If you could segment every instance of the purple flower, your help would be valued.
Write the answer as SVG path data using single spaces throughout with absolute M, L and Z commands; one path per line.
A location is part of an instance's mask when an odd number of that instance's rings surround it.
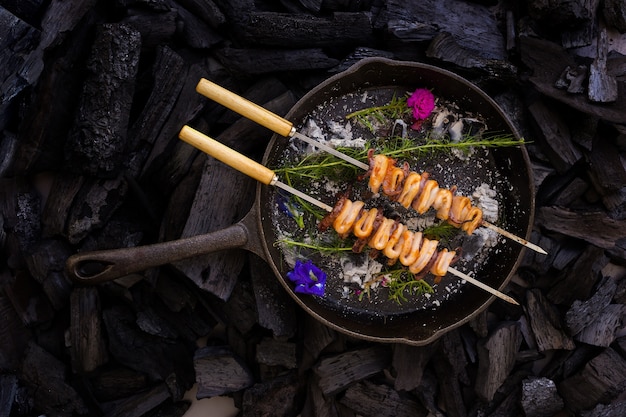
M 407 100 L 407 104 L 413 111 L 413 117 L 418 121 L 426 119 L 431 113 L 435 107 L 435 99 L 433 94 L 427 89 L 421 88 L 416 90 Z
M 316 295 L 317 296 L 323 296 L 325 290 L 326 274 L 316 266 L 309 260 L 304 263 L 297 259 L 294 269 L 287 273 L 287 277 L 295 284 L 295 292 L 299 293 Z

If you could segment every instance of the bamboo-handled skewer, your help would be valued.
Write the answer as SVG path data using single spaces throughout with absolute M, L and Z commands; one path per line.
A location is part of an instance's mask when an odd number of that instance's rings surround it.
M 296 131 L 293 123 L 250 101 L 208 80 L 202 78 L 197 85 L 196 91 L 202 95 L 215 101 L 220 104 L 261 125 L 284 137 L 295 137 L 308 143 L 352 164 L 365 170 L 369 170 L 369 165 L 364 163 L 344 154 L 329 146 L 306 136 Z M 541 254 L 547 254 L 547 252 L 537 245 L 531 242 L 505 230 L 483 219 L 481 225 L 495 231 L 499 234 Z
M 179 133 L 179 138 L 191 145 L 260 182 L 264 184 L 278 187 L 303 199 L 329 212 L 333 210 L 332 207 L 278 180 L 278 176 L 272 170 L 192 128 L 188 126 L 184 126 Z M 482 289 L 499 298 L 512 304 L 519 305 L 519 303 L 509 296 L 487 285 L 452 267 L 448 267 L 447 271 Z

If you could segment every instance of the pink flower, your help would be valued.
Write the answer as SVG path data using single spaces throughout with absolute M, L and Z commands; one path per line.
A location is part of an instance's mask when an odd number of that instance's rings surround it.
M 407 104 L 413 111 L 413 117 L 418 121 L 426 119 L 430 115 L 433 110 L 435 106 L 435 99 L 433 94 L 427 89 L 421 88 L 416 90 L 407 100 Z

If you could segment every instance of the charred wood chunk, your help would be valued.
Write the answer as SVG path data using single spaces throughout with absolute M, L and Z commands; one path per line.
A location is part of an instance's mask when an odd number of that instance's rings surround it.
M 602 11 L 608 27 L 612 27 L 616 29 L 621 33 L 626 32 L 626 3 L 620 0 L 604 0 L 603 7 Z
M 543 22 L 551 27 L 566 28 L 594 20 L 596 10 L 598 1 L 577 1 L 559 0 L 555 1 L 547 0 L 531 0 L 528 5 L 529 13 L 532 17 Z
M 104 417 L 126 416 L 131 417 L 141 417 L 152 411 L 172 397 L 167 385 L 162 383 L 157 385 L 152 388 L 122 400 L 104 404 L 103 403 L 102 408 L 105 412 Z
M 601 271 L 608 262 L 608 258 L 604 254 L 604 250 L 592 245 L 587 245 L 583 252 L 578 254 L 575 262 L 560 273 L 556 278 L 552 286 L 548 292 L 547 297 L 551 302 L 561 305 L 570 305 L 576 300 L 586 300 L 591 296 L 591 292 L 594 286 L 601 276 Z
M 23 323 L 29 326 L 44 323 L 50 320 L 53 315 L 53 308 L 41 287 L 27 272 L 18 272 L 12 285 L 5 286 L 4 291 L 11 301 L 15 310 L 20 317 Z
M 70 416 L 86 414 L 87 410 L 83 401 L 65 379 L 67 370 L 63 362 L 36 344 L 31 342 L 26 349 L 23 361 L 20 379 L 32 390 L 34 407 L 38 412 L 58 416 Z
M 284 416 L 297 415 L 301 409 L 304 399 L 306 386 L 305 379 L 299 377 L 297 371 L 292 371 L 284 375 L 261 383 L 256 384 L 245 390 L 243 397 L 242 410 L 242 417 L 278 415 Z
M 214 29 L 218 29 L 226 22 L 226 18 L 218 6 L 211 0 L 178 0 L 177 2 L 211 26 Z
M 135 85 L 135 79 L 138 69 L 141 41 L 140 33 L 125 24 L 105 24 L 100 27 L 90 57 L 88 66 L 90 73 L 87 78 L 81 95 L 78 113 L 66 144 L 66 158 L 71 169 L 78 172 L 105 177 L 117 176 L 125 161 L 127 153 L 127 131 Z
M 428 412 L 417 400 L 404 396 L 399 393 L 388 386 L 367 381 L 362 381 L 348 388 L 345 394 L 340 400 L 341 403 L 360 415 L 379 416 L 412 417 L 426 417 Z
M 121 178 L 106 180 L 95 180 L 85 181 L 81 189 L 76 195 L 68 217 L 66 226 L 67 230 L 66 233 L 69 241 L 74 244 L 79 242 L 93 231 L 100 228 L 110 219 L 113 214 L 120 206 L 127 191 L 128 184 Z
M 136 324 L 136 315 L 128 309 L 121 306 L 114 306 L 103 311 L 103 320 L 109 343 L 109 354 L 122 364 L 131 369 L 144 373 L 154 380 L 159 381 L 171 381 L 175 386 L 170 386 L 170 391 L 177 393 L 189 389 L 193 380 L 193 365 L 191 360 L 192 352 L 189 344 L 150 335 L 141 331 Z
M 307 331 L 304 336 L 304 349 L 303 356 L 309 360 L 302 360 L 306 365 L 310 359 L 310 364 L 317 362 L 321 352 L 337 340 L 338 336 L 336 331 L 327 326 L 322 322 L 308 315 L 302 320 Z M 306 370 L 308 366 L 303 365 Z
M 537 101 L 530 105 L 529 109 L 534 121 L 543 140 L 543 148 L 552 163 L 561 174 L 568 170 L 582 158 L 582 154 L 576 147 L 571 139 L 571 134 L 568 125 L 561 115 L 549 107 L 543 101 Z
M 580 333 L 575 336 L 575 340 L 591 345 L 605 347 L 609 347 L 615 340 L 617 332 L 622 326 L 622 320 L 626 310 L 624 306 L 620 304 L 610 304 L 596 317 L 596 321 L 584 328 Z
M 97 373 L 90 380 L 93 393 L 97 400 L 101 402 L 106 402 L 130 396 L 135 393 L 140 391 L 144 391 L 147 387 L 148 382 L 145 374 L 122 367 L 116 367 L 107 369 Z
M 622 358 L 614 349 L 608 348 L 601 353 L 589 361 L 580 371 L 558 384 L 559 393 L 562 395 L 568 407 L 578 412 L 582 410 L 590 409 L 600 403 L 608 403 L 617 396 L 623 393 L 626 386 L 626 359 Z
M 382 346 L 374 346 L 370 347 L 349 351 L 321 359 L 313 369 L 314 373 L 319 377 L 319 384 L 325 396 L 334 395 L 342 391 L 355 382 L 362 380 L 378 373 L 387 367 L 390 361 L 390 355 L 388 349 Z
M 609 404 L 597 404 L 592 410 L 588 411 L 583 414 L 584 417 L 621 417 L 626 415 L 626 400 L 620 400 L 618 399 Z
M 281 367 L 288 369 L 295 369 L 297 366 L 296 359 L 296 344 L 289 342 L 284 342 L 269 338 L 265 338 L 256 346 L 256 361 L 261 364 L 269 366 Z
M 13 406 L 18 388 L 18 381 L 17 376 L 10 374 L 2 374 L 0 377 L 0 417 L 9 417 L 11 414 L 11 410 Z
M 597 320 L 604 310 L 611 302 L 618 286 L 612 277 L 605 277 L 599 284 L 595 293 L 590 298 L 583 301 L 578 300 L 573 303 L 571 307 L 567 312 L 565 317 L 567 325 L 573 335 L 577 334 L 590 324 Z
M 223 41 L 223 37 L 215 30 L 206 23 L 191 12 L 181 7 L 178 11 L 183 24 L 182 34 L 187 44 L 191 47 L 199 49 L 207 49 Z
M 317 69 L 328 69 L 337 65 L 339 60 L 332 58 L 321 49 L 242 49 L 226 47 L 215 51 L 223 65 L 239 73 L 252 75 L 259 74 L 265 74 L 273 72 L 282 72 Z
M 94 287 L 77 288 L 72 292 L 71 299 L 71 319 L 70 328 L 72 367 L 75 372 L 80 373 L 87 373 L 93 371 L 103 364 L 107 362 L 108 358 L 102 330 L 102 325 L 100 301 L 98 290 Z
M 492 400 L 497 390 L 504 382 L 515 365 L 516 356 L 522 341 L 522 336 L 518 323 L 505 323 L 500 324 L 483 342 L 478 344 L 478 348 L 479 364 L 475 386 L 475 390 L 480 397 L 488 402 Z
M 235 392 L 249 387 L 255 382 L 252 374 L 245 363 L 234 353 L 230 347 L 220 346 L 209 346 L 196 350 L 193 360 L 198 387 L 197 396 L 198 399 L 211 397 Z
M 264 46 L 296 48 L 307 48 L 344 45 L 348 44 L 361 45 L 368 44 L 372 35 L 372 26 L 371 19 L 368 13 L 359 13 L 339 12 L 333 13 L 331 18 L 316 17 L 305 14 L 292 14 L 268 12 L 259 12 L 250 15 L 247 21 L 239 28 L 238 33 L 247 44 Z
M 0 369 L 6 370 L 19 368 L 25 349 L 32 337 L 31 332 L 24 324 L 20 317 L 12 305 L 8 296 L 3 291 L 0 295 L 0 317 L 2 317 L 2 324 L 0 327 L 0 338 L 3 342 L 0 351 Z
M 84 177 L 80 176 L 60 174 L 54 177 L 53 182 L 44 206 L 42 216 L 43 234 L 47 237 L 58 235 L 64 236 L 65 232 L 65 225 L 68 219 L 68 214 L 76 196 L 84 182 Z
M 146 11 L 138 9 L 129 9 L 127 16 L 121 22 L 127 24 L 137 30 L 141 35 L 141 43 L 143 48 L 152 48 L 162 44 L 166 44 L 172 41 L 176 31 L 177 24 L 176 20 L 177 14 L 175 10 L 161 11 Z
M 300 412 L 301 417 L 339 417 L 339 413 L 338 408 L 333 397 L 327 398 L 323 393 L 318 385 L 309 381 L 307 387 L 306 398 L 302 409 Z
M 564 405 L 563 400 L 558 393 L 554 381 L 547 378 L 529 377 L 522 382 L 522 397 L 521 401 L 522 407 L 526 416 L 541 417 L 548 417 L 553 416 L 563 409 Z
M 585 212 L 578 212 L 559 207 L 541 207 L 538 214 L 538 223 L 543 227 L 549 230 L 574 238 L 580 239 L 604 249 L 611 249 L 616 246 L 616 242 L 626 236 L 626 222 L 612 219 L 606 213 L 597 211 Z
M 544 295 L 538 290 L 529 290 L 527 293 L 527 312 L 533 334 L 536 340 L 538 352 L 542 352 L 555 349 L 573 350 L 575 347 L 574 342 L 564 329 L 564 325 L 561 321 L 559 314 L 555 307 L 551 305 Z
M 616 101 L 618 96 L 618 88 L 617 79 L 607 71 L 608 37 L 606 29 L 601 29 L 599 33 L 597 44 L 597 55 L 590 67 L 590 72 L 588 86 L 588 97 L 590 101 L 602 103 L 611 103 Z
M 276 278 L 272 269 L 268 266 L 266 262 L 255 256 L 249 257 L 250 267 L 250 272 L 253 292 L 257 309 L 259 325 L 267 329 L 271 330 L 275 338 L 284 339 L 292 337 L 295 335 L 297 327 L 295 304 L 281 285 Z
M 40 241 L 30 253 L 26 256 L 26 263 L 31 274 L 40 284 L 55 310 L 60 310 L 68 304 L 71 291 L 71 287 L 70 283 L 64 275 L 65 261 L 71 253 L 70 249 L 65 243 L 58 240 L 47 240 Z
M 467 361 L 460 336 L 459 331 L 453 331 L 444 335 L 441 339 L 441 343 L 437 352 L 433 357 L 432 362 L 434 366 L 441 398 L 450 417 L 463 417 L 467 416 L 467 408 L 463 394 L 463 385 L 469 385 L 469 378 L 466 371 Z
M 434 343 L 423 347 L 411 346 L 403 344 L 398 344 L 393 346 L 393 353 L 392 366 L 396 375 L 394 383 L 394 388 L 399 391 L 411 391 L 419 387 L 422 382 L 422 377 L 426 366 L 434 353 L 435 347 Z

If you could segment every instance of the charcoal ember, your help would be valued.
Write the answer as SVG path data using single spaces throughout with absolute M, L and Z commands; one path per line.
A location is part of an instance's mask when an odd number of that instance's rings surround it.
M 141 41 L 141 35 L 130 26 L 121 24 L 105 24 L 100 27 L 94 43 L 88 66 L 90 73 L 84 85 L 75 122 L 66 144 L 66 158 L 69 165 L 76 172 L 104 177 L 114 177 L 119 174 L 127 152 L 127 133 L 136 75 L 138 70 Z
M 554 415 L 563 409 L 564 403 L 557 390 L 556 385 L 553 381 L 547 378 L 529 377 L 522 382 L 522 397 L 521 401 L 524 412 L 527 417 L 549 417 Z

